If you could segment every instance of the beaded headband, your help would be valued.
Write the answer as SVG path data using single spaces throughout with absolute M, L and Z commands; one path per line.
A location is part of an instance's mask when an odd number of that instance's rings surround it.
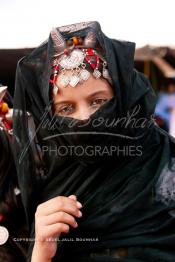
M 75 36 L 71 38 L 66 41 L 56 28 L 51 31 L 51 37 L 53 42 L 54 48 L 54 52 L 52 64 L 52 72 L 50 78 L 50 86 L 53 90 L 53 94 L 56 95 L 59 87 L 56 84 L 57 77 L 60 72 L 62 72 L 61 81 L 61 85 L 64 87 L 70 86 L 74 87 L 78 84 L 88 80 L 90 76 L 90 71 L 92 71 L 92 74 L 96 80 L 102 77 L 106 79 L 112 84 L 112 81 L 107 68 L 107 62 L 97 49 L 97 42 L 96 38 L 95 33 L 89 32 L 85 38 L 83 39 Z M 70 76 L 66 75 L 66 71 L 71 71 Z

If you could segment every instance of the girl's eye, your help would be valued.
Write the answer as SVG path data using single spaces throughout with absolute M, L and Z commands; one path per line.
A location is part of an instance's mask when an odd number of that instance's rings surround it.
M 95 107 L 95 106 L 99 106 L 104 104 L 104 103 L 108 101 L 108 99 L 107 98 L 103 99 L 99 98 L 94 100 L 92 100 L 94 101 L 90 104 Z
M 68 105 L 66 106 L 65 106 L 59 109 L 57 109 L 57 114 L 62 115 L 67 115 L 72 113 L 73 111 L 73 106 L 72 105 Z

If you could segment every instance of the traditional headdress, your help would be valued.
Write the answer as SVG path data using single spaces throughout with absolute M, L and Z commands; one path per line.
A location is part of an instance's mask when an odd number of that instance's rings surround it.
M 52 64 L 52 73 L 50 79 L 50 85 L 53 89 L 53 94 L 56 95 L 58 90 L 58 86 L 56 84 L 56 80 L 59 73 L 63 71 L 61 81 L 62 86 L 66 87 L 69 85 L 74 87 L 78 84 L 88 80 L 90 75 L 90 70 L 96 80 L 102 76 L 110 82 L 112 82 L 107 68 L 107 62 L 104 57 L 100 52 L 100 48 L 97 44 L 97 40 L 94 32 L 90 31 L 85 38 L 74 36 L 66 41 L 59 31 L 55 27 L 51 32 L 51 36 L 54 46 L 54 52 Z M 65 74 L 66 70 L 72 71 L 70 75 Z

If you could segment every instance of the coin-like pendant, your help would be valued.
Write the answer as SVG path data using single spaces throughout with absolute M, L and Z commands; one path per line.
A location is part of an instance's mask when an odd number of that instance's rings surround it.
M 84 59 L 84 54 L 81 50 L 77 49 L 75 49 L 68 55 L 64 55 L 60 58 L 58 62 L 61 66 L 62 68 L 67 69 L 73 69 L 78 67 L 83 63 Z
M 108 79 L 109 77 L 110 79 L 109 71 L 107 69 L 103 69 L 103 77 Z
M 93 73 L 94 77 L 98 79 L 99 78 L 101 77 L 101 72 L 97 69 L 95 69 Z
M 69 84 L 70 80 L 69 76 L 68 76 L 64 74 L 63 74 L 61 78 L 61 81 L 60 82 L 63 87 L 65 87 Z
M 69 85 L 73 87 L 74 87 L 79 83 L 80 79 L 77 75 L 73 75 L 70 79 Z
M 2 226 L 0 226 L 0 245 L 2 245 L 7 242 L 7 241 L 9 237 L 9 233 L 6 227 Z
M 53 93 L 56 97 L 58 91 L 58 87 L 55 85 L 54 84 Z
M 81 80 L 86 81 L 87 81 L 90 76 L 90 74 L 88 70 L 84 69 L 83 68 L 80 72 L 79 76 Z

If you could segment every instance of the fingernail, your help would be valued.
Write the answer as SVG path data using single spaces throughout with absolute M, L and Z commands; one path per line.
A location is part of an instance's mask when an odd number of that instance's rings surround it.
M 76 199 L 78 198 L 74 195 L 70 195 L 69 197 L 71 197 L 72 199 L 72 197 Z
M 82 204 L 81 203 L 77 201 L 77 207 L 80 208 L 82 207 Z
M 82 216 L 82 212 L 80 211 L 78 211 L 78 216 L 81 217 Z
M 76 221 L 75 226 L 76 227 L 78 227 L 78 223 Z

